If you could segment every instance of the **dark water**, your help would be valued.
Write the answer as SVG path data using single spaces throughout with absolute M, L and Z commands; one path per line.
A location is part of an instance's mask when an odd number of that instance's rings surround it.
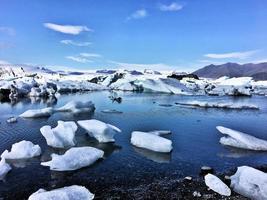
M 116 189 L 133 187 L 169 177 L 178 179 L 188 175 L 198 176 L 200 167 L 204 165 L 212 166 L 218 172 L 228 170 L 241 165 L 249 165 L 254 166 L 267 164 L 267 152 L 254 152 L 225 147 L 219 144 L 219 140 L 222 135 L 215 129 L 216 125 L 221 125 L 251 134 L 257 137 L 267 140 L 267 97 L 256 96 L 249 98 L 192 96 L 184 96 L 156 94 L 118 93 L 122 98 L 122 103 L 112 102 L 108 97 L 110 92 L 92 92 L 94 93 L 63 95 L 55 101 L 48 101 L 32 99 L 26 99 L 15 104 L 5 103 L 0 104 L 0 153 L 10 148 L 13 143 L 23 140 L 28 140 L 40 145 L 43 153 L 40 157 L 24 161 L 17 161 L 12 163 L 12 171 L 7 175 L 5 180 L 0 182 L 0 198 L 9 199 L 25 199 L 39 188 L 51 189 L 75 184 L 80 185 L 85 185 L 91 192 L 96 193 L 96 199 L 103 193 Z M 62 153 L 62 150 L 47 147 L 46 143 L 39 130 L 44 125 L 56 125 L 57 120 L 76 120 L 95 118 L 114 125 L 121 129 L 123 133 L 115 135 L 116 143 L 100 144 L 86 134 L 85 130 L 79 128 L 76 136 L 77 146 L 93 146 L 105 150 L 105 158 L 92 166 L 72 172 L 54 172 L 40 165 L 40 161 L 50 160 L 50 153 Z M 71 100 L 92 100 L 96 106 L 96 110 L 93 115 L 85 114 L 77 116 L 62 113 L 54 114 L 50 118 L 34 119 L 23 119 L 19 118 L 17 123 L 10 124 L 6 123 L 6 119 L 11 116 L 15 116 L 29 109 L 42 108 L 48 105 L 59 107 Z M 171 130 L 172 134 L 166 137 L 173 141 L 173 151 L 169 154 L 156 153 L 146 150 L 133 147 L 130 143 L 130 135 L 133 130 L 147 131 L 156 130 Z M 174 103 L 187 100 L 218 101 L 255 104 L 259 106 L 261 110 L 233 110 L 192 108 L 178 106 Z M 121 114 L 113 114 L 100 112 L 105 109 L 114 109 L 124 112 Z M 108 195 L 112 197 L 113 193 Z

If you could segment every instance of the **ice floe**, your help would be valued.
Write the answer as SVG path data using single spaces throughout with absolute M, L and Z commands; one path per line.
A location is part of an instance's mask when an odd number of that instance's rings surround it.
M 86 130 L 90 136 L 95 138 L 96 139 L 100 142 L 114 142 L 114 136 L 116 133 L 120 133 L 121 131 L 120 129 L 110 124 L 108 124 L 98 120 L 93 119 L 91 120 L 82 120 L 77 122 L 80 126 Z
M 171 134 L 171 131 L 169 130 L 155 130 L 147 132 L 153 134 L 160 136 Z
M 236 192 L 246 197 L 257 200 L 266 200 L 267 198 L 267 174 L 259 170 L 246 166 L 240 166 L 242 167 L 238 167 L 237 171 L 234 175 L 230 177 L 231 179 L 231 186 L 235 192 Z
M 12 145 L 10 153 L 8 150 L 6 150 L 2 153 L 1 158 L 10 159 L 26 159 L 38 156 L 41 154 L 41 149 L 39 145 L 34 145 L 32 142 L 23 140 L 24 141 L 21 141 Z
M 54 128 L 50 128 L 52 127 L 48 125 L 41 127 L 40 131 L 43 136 L 45 137 L 47 144 L 48 145 L 57 148 L 63 148 L 73 146 L 75 145 L 75 132 L 76 132 L 78 127 L 77 126 L 75 122 L 71 121 L 66 122 L 62 121 L 58 121 L 58 125 Z
M 73 147 L 65 152 L 65 154 L 61 155 L 55 154 L 51 154 L 52 160 L 47 162 L 42 162 L 41 165 L 50 167 L 50 170 L 57 171 L 70 171 L 75 170 L 91 165 L 99 159 L 103 157 L 104 153 L 103 151 L 92 147 Z
M 220 143 L 224 145 L 231 146 L 238 148 L 253 150 L 263 151 L 267 151 L 267 141 L 265 140 L 259 139 L 253 136 L 234 130 L 221 126 L 216 126 L 217 130 L 223 134 L 225 134 L 228 136 L 220 138 Z
M 211 174 L 207 174 L 204 178 L 205 178 L 205 184 L 211 189 L 217 193 L 224 196 L 229 196 L 231 195 L 231 191 L 230 188 L 217 177 L 216 176 Z
M 54 110 L 57 112 L 70 112 L 76 114 L 81 113 L 94 112 L 95 108 L 94 104 L 90 101 L 85 102 L 75 101 L 71 101 L 69 102 L 63 106 Z
M 131 135 L 131 144 L 138 147 L 148 149 L 153 151 L 166 153 L 171 152 L 172 148 L 172 141 L 154 134 L 147 132 L 134 131 Z
M 0 162 L 0 180 L 4 179 L 4 178 L 9 171 L 11 170 L 11 166 L 7 163 L 6 164 L 5 158 L 2 158 Z
M 48 108 L 38 109 L 32 110 L 28 110 L 21 114 L 20 117 L 25 118 L 35 118 L 46 117 L 50 117 L 53 113 L 53 108 L 51 107 L 46 107 Z
M 123 112 L 118 110 L 112 109 L 105 109 L 101 111 L 101 112 L 105 113 L 116 114 L 120 114 Z
M 36 192 L 31 195 L 28 200 L 90 200 L 94 199 L 94 194 L 93 194 L 86 188 L 82 186 L 74 185 L 70 186 L 56 189 L 49 191 L 43 190 L 45 189 L 40 189 Z

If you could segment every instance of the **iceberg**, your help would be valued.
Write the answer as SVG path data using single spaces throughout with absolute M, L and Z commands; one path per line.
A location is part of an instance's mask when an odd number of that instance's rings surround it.
M 1 158 L 3 159 L 0 161 L 0 180 L 4 179 L 4 178 L 9 171 L 11 170 L 11 166 L 7 163 L 6 164 L 5 158 Z
M 166 153 L 171 152 L 172 148 L 172 141 L 154 134 L 147 132 L 134 131 L 131 135 L 131 144 L 138 147 L 148 149 L 153 151 Z
M 65 152 L 65 154 L 61 155 L 55 154 L 51 154 L 52 160 L 47 162 L 42 162 L 41 165 L 50 167 L 50 170 L 57 171 L 71 171 L 75 170 L 91 165 L 99 159 L 103 157 L 104 156 L 104 152 L 103 151 L 96 148 L 90 147 L 73 147 Z
M 217 177 L 216 176 L 211 174 L 207 174 L 205 177 L 205 183 L 210 189 L 219 194 L 225 196 L 229 196 L 231 195 L 231 191 L 230 188 Z
M 120 133 L 121 131 L 120 129 L 110 124 L 108 124 L 98 120 L 93 119 L 91 120 L 82 120 L 77 122 L 80 126 L 86 130 L 90 136 L 95 138 L 97 140 L 102 143 L 109 142 L 114 142 L 114 136 L 116 133 Z
M 237 171 L 234 175 L 230 177 L 231 179 L 231 186 L 235 192 L 236 192 L 246 197 L 257 200 L 266 200 L 267 198 L 267 174 L 259 170 L 246 166 L 240 166 L 242 167 L 238 167 Z
M 41 153 L 41 149 L 39 145 L 34 145 L 32 142 L 23 140 L 24 141 L 21 141 L 12 145 L 10 153 L 8 150 L 6 150 L 2 153 L 1 158 L 9 159 L 13 160 L 14 159 L 26 159 L 35 157 L 40 155 Z
M 94 194 L 92 194 L 89 190 L 82 186 L 74 185 L 70 186 L 56 189 L 49 191 L 43 190 L 45 189 L 40 189 L 36 192 L 31 195 L 28 200 L 90 200 L 94 199 Z
M 238 148 L 246 149 L 251 150 L 263 151 L 267 151 L 267 141 L 260 139 L 257 138 L 253 136 L 237 131 L 221 126 L 216 126 L 217 130 L 223 134 L 225 134 L 228 136 L 220 138 L 220 143 L 224 145 L 231 146 Z
M 58 121 L 58 125 L 54 128 L 50 128 L 52 127 L 48 125 L 41 127 L 40 131 L 41 133 L 45 138 L 48 145 L 57 148 L 63 148 L 73 146 L 75 145 L 75 140 L 74 142 L 75 136 L 75 132 L 76 132 L 78 127 L 77 127 L 76 123 L 72 121 L 66 122 L 62 121 Z
M 53 113 L 53 108 L 51 107 L 46 107 L 48 108 L 38 109 L 32 110 L 28 110 L 21 114 L 20 117 L 25 118 L 35 118 L 46 117 L 50 117 Z
M 71 101 L 69 102 L 65 105 L 57 109 L 55 109 L 55 111 L 60 112 L 71 112 L 75 114 L 83 113 L 87 113 L 94 112 L 95 108 L 94 104 L 90 101 L 85 102 L 75 101 Z

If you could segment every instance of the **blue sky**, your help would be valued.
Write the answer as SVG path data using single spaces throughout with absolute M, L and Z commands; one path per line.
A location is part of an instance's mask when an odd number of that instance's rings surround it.
M 155 0 L 45 0 L 0 0 L 0 63 L 7 63 L 28 64 L 48 66 L 52 68 L 72 68 L 86 70 L 104 68 L 132 68 L 175 69 L 181 71 L 191 71 L 211 63 L 217 64 L 227 62 L 237 62 L 242 63 L 267 61 L 267 0 L 187 0 L 183 1 Z

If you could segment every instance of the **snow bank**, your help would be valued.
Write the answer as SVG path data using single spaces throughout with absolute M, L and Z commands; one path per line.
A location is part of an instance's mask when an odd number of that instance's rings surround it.
M 64 155 L 53 154 L 51 155 L 52 159 L 51 161 L 46 162 L 42 162 L 41 165 L 50 167 L 50 170 L 59 171 L 70 171 L 79 169 L 90 165 L 97 161 L 98 159 L 103 157 L 104 153 L 103 151 L 92 147 L 74 147 L 66 151 Z
M 20 117 L 27 118 L 33 118 L 48 117 L 52 115 L 53 113 L 53 108 L 51 107 L 46 107 L 48 108 L 38 109 L 32 110 L 28 110 L 21 114 Z
M 114 142 L 114 136 L 116 133 L 120 133 L 121 131 L 120 129 L 110 124 L 108 124 L 98 120 L 93 119 L 91 120 L 82 120 L 77 122 L 80 126 L 86 130 L 90 136 L 96 138 L 98 141 L 103 143 L 108 142 Z
M 76 123 L 71 121 L 67 122 L 62 121 L 58 121 L 58 125 L 54 128 L 50 128 L 52 127 L 47 125 L 42 127 L 41 127 L 40 131 L 41 133 L 45 138 L 48 145 L 57 148 L 63 148 L 73 146 L 75 145 L 74 136 L 75 138 L 75 132 L 76 132 L 78 127 L 77 127 Z
M 167 153 L 167 152 L 171 152 L 172 148 L 172 143 L 171 141 L 167 139 L 151 133 L 147 132 L 134 131 L 131 135 L 131 143 L 135 146 L 142 148 L 148 149 L 153 151 Z
M 212 102 L 196 101 L 190 101 L 186 102 L 180 103 L 175 103 L 179 105 L 190 106 L 200 107 L 207 108 L 214 108 L 231 109 L 259 109 L 259 107 L 255 105 L 251 104 L 241 104 L 237 103 L 233 104 L 229 103 Z
M 95 108 L 94 104 L 90 101 L 85 102 L 75 101 L 71 101 L 69 102 L 65 105 L 57 109 L 55 109 L 55 111 L 60 112 L 71 112 L 77 114 L 81 113 L 94 112 Z
M 25 159 L 35 157 L 40 155 L 41 153 L 41 149 L 39 145 L 34 145 L 32 142 L 23 140 L 23 141 L 13 144 L 10 152 L 7 150 L 6 150 L 2 153 L 1 158 L 10 159 Z
M 3 159 L 0 161 L 0 180 L 4 179 L 4 178 L 8 172 L 12 169 L 11 167 L 7 162 L 6 164 L 5 158 L 1 158 Z
M 89 190 L 82 186 L 74 185 L 70 186 L 56 189 L 49 191 L 43 190 L 45 189 L 40 189 L 36 192 L 31 195 L 28 200 L 90 200 L 94 199 L 94 194 L 92 194 Z
M 217 130 L 224 134 L 228 135 L 227 137 L 223 137 L 220 139 L 220 143 L 224 145 L 231 146 L 244 149 L 254 150 L 263 151 L 267 151 L 267 141 L 260 139 L 257 138 L 253 136 L 237 131 L 227 128 L 220 126 L 216 126 Z
M 267 198 L 267 174 L 259 170 L 246 166 L 240 166 L 242 167 L 238 167 L 237 171 L 234 175 L 230 177 L 231 179 L 231 186 L 235 192 L 236 192 L 246 197 L 257 200 L 266 200 Z
M 230 188 L 217 177 L 216 176 L 211 174 L 207 174 L 205 177 L 205 183 L 209 188 L 217 193 L 219 193 L 221 195 L 225 196 L 229 196 L 231 195 L 231 191 Z

